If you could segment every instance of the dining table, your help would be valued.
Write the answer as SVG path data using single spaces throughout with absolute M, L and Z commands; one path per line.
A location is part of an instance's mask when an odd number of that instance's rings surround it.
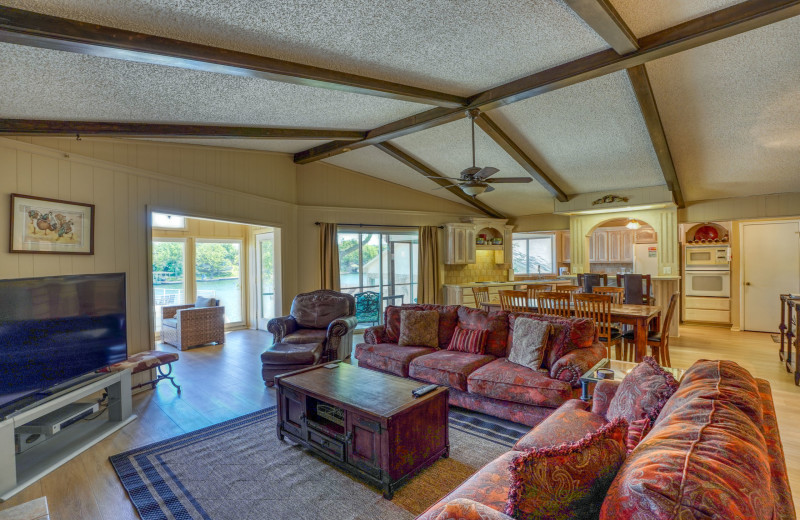
M 662 310 L 661 306 L 632 304 L 610 304 L 610 317 L 612 322 L 633 326 L 634 331 L 635 361 L 640 362 L 647 353 L 647 340 L 649 332 L 659 330 L 660 324 L 660 317 Z M 489 311 L 498 311 L 502 309 L 499 299 L 480 303 L 483 309 Z M 528 301 L 528 307 L 531 312 L 537 312 L 537 304 L 535 298 Z M 571 304 L 571 314 L 575 314 L 574 304 Z

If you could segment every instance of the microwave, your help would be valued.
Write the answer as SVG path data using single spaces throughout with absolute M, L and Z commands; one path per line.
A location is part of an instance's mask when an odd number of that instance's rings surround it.
M 730 268 L 731 251 L 729 246 L 687 246 L 685 250 L 685 268 L 688 270 L 725 270 Z

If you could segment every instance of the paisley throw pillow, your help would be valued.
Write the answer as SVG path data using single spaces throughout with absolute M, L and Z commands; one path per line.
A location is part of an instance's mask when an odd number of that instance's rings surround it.
M 411 310 L 404 309 L 400 311 L 400 333 L 398 343 L 401 346 L 421 346 L 434 348 L 438 348 L 438 327 L 439 315 L 437 311 Z
M 508 360 L 513 363 L 528 367 L 533 370 L 538 370 L 542 365 L 544 359 L 545 349 L 551 334 L 552 328 L 551 324 L 545 321 L 526 318 L 517 318 L 515 321 L 515 328 Z

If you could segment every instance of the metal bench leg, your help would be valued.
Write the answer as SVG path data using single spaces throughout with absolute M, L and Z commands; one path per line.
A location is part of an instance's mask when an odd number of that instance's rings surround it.
M 168 370 L 166 374 L 162 370 L 163 365 L 156 366 L 159 374 L 159 375 L 155 382 L 156 383 L 161 380 L 168 379 L 172 385 L 176 388 L 179 395 L 181 394 L 181 388 L 174 380 L 174 376 L 171 376 L 172 370 L 172 364 L 168 362 L 167 366 Z

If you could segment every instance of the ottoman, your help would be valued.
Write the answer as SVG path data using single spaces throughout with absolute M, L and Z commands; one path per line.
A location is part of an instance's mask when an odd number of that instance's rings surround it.
M 277 343 L 270 346 L 261 354 L 262 368 L 262 377 L 266 386 L 271 387 L 274 383 L 274 377 L 277 375 L 308 367 L 319 363 L 323 352 L 323 345 L 320 341 L 315 343 Z

